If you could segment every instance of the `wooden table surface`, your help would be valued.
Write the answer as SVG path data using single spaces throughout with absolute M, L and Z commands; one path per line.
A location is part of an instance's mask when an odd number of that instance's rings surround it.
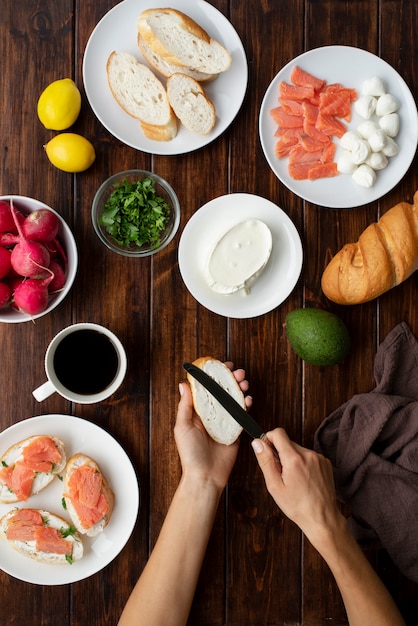
M 1 367 L 0 424 L 2 430 L 31 416 L 54 413 L 75 415 L 100 426 L 123 446 L 135 467 L 141 489 L 141 509 L 133 533 L 119 555 L 103 570 L 72 585 L 40 586 L 20 581 L 0 571 L 1 624 L 48 626 L 114 626 L 157 537 L 180 474 L 173 432 L 183 362 L 207 354 L 232 361 L 247 370 L 254 402 L 253 412 L 267 430 L 281 424 L 296 441 L 312 447 L 314 431 L 329 413 L 357 393 L 374 388 L 373 361 L 378 344 L 396 324 L 405 320 L 417 335 L 417 275 L 370 304 L 339 308 L 325 299 L 319 283 L 326 262 L 346 241 L 355 241 L 362 230 L 400 200 L 410 201 L 418 186 L 416 159 L 402 180 L 380 200 L 351 210 L 325 208 L 302 200 L 278 181 L 265 160 L 258 137 L 258 117 L 262 99 L 271 80 L 286 63 L 306 50 L 330 44 L 353 46 L 372 52 L 391 64 L 407 83 L 415 99 L 418 95 L 417 54 L 417 6 L 415 0 L 367 0 L 348 2 L 332 0 L 210 0 L 213 5 L 230 20 L 242 40 L 247 56 L 249 73 L 248 88 L 242 108 L 229 128 L 210 145 L 181 156 L 160 156 L 135 150 L 112 136 L 95 117 L 86 98 L 82 77 L 82 62 L 86 43 L 97 22 L 116 4 L 115 0 L 78 1 L 72 0 L 3 0 L 1 23 L 1 118 L 2 157 L 0 194 L 21 194 L 39 199 L 59 211 L 73 229 L 79 252 L 79 270 L 71 293 L 57 309 L 34 323 L 0 324 Z M 267 494 L 247 436 L 243 434 L 238 459 L 219 511 L 189 621 L 194 626 L 322 625 L 347 623 L 340 596 L 326 566 L 292 523 L 285 519 Z M 198 304 L 183 284 L 178 265 L 178 244 L 183 229 L 198 208 L 215 197 L 234 192 L 255 193 L 278 204 L 293 221 L 303 241 L 304 259 L 302 275 L 291 295 L 277 309 L 252 319 L 227 319 Z M 150 169 L 167 179 L 178 193 L 182 220 L 176 237 L 164 251 L 152 258 L 132 260 L 111 253 L 98 241 L 89 216 L 95 190 L 112 173 L 132 168 Z M 130 367 L 123 385 L 109 400 L 93 405 L 74 405 L 55 394 L 39 405 L 30 392 L 44 380 L 43 359 L 47 344 L 60 329 L 79 320 L 105 324 L 119 336 L 126 348 Z M 74 77 L 82 93 L 82 112 L 73 129 L 92 140 L 97 156 L 93 167 L 75 176 L 58 170 L 48 162 L 42 146 L 56 134 L 42 127 L 35 112 L 38 96 L 48 83 L 62 77 Z M 325 308 L 340 315 L 350 330 L 353 349 L 344 363 L 327 369 L 306 365 L 292 352 L 282 328 L 287 312 L 304 306 Z M 409 626 L 418 624 L 418 587 L 403 577 L 384 552 L 369 552 L 369 556 L 393 594 Z

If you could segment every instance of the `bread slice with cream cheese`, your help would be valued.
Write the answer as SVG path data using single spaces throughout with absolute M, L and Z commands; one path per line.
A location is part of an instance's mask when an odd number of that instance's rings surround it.
M 238 423 L 206 389 L 203 385 L 188 373 L 187 376 L 191 389 L 194 407 L 204 426 L 210 436 L 219 443 L 230 445 L 237 440 L 242 431 L 242 427 Z M 222 362 L 212 357 L 207 356 L 196 359 L 193 364 L 200 368 L 210 376 L 222 387 L 245 409 L 245 400 L 244 395 L 235 377 L 230 369 Z
M 13 508 L 0 519 L 0 538 L 4 539 L 11 547 L 22 555 L 42 563 L 54 565 L 61 564 L 70 564 L 81 559 L 84 552 L 83 544 L 77 531 L 64 518 L 45 510 L 23 508 L 19 509 Z

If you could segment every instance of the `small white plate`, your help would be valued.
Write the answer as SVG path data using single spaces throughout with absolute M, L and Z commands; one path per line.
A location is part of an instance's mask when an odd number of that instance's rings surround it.
M 81 535 L 84 548 L 84 554 L 81 560 L 69 565 L 52 565 L 39 563 L 18 553 L 4 541 L 0 541 L 0 568 L 5 572 L 20 580 L 41 585 L 60 585 L 79 581 L 100 571 L 118 555 L 130 537 L 137 518 L 139 507 L 139 487 L 134 469 L 126 453 L 117 441 L 103 429 L 88 421 L 68 415 L 52 414 L 30 418 L 17 423 L 0 433 L 0 456 L 12 445 L 30 436 L 42 434 L 59 436 L 65 443 L 67 458 L 80 451 L 94 459 L 100 467 L 115 495 L 114 509 L 110 520 L 103 532 L 92 538 Z M 57 477 L 50 485 L 38 494 L 30 497 L 26 502 L 10 504 L 0 503 L 0 517 L 17 506 L 21 508 L 36 508 L 43 509 L 71 521 L 61 502 L 63 493 L 63 482 Z
M 282 303 L 293 290 L 301 272 L 303 256 L 301 240 L 293 223 L 283 210 L 269 200 L 252 194 L 238 193 L 218 197 L 202 206 L 192 217 L 185 226 L 179 244 L 179 268 L 186 287 L 197 301 L 211 311 L 229 318 L 250 318 L 262 315 L 272 310 Z M 205 279 L 205 272 L 208 260 L 214 245 L 228 230 L 238 223 L 254 217 L 264 222 L 271 230 L 273 242 L 271 255 L 267 265 L 247 295 L 241 292 L 225 295 L 217 293 L 210 288 Z
M 132 53 L 140 62 L 146 63 L 137 47 L 137 19 L 142 11 L 149 8 L 160 8 L 162 3 L 158 0 L 124 0 L 111 9 L 99 22 L 93 31 L 86 46 L 83 62 L 83 79 L 87 97 L 96 116 L 110 133 L 127 145 L 147 153 L 162 155 L 171 155 L 187 153 L 203 147 L 213 141 L 225 131 L 235 118 L 242 104 L 246 91 L 248 76 L 247 60 L 241 40 L 232 25 L 221 12 L 203 0 L 170 0 L 170 7 L 177 9 L 193 18 L 208 34 L 226 47 L 232 56 L 232 63 L 229 70 L 221 74 L 214 80 L 202 84 L 208 96 L 216 106 L 217 116 L 215 127 L 208 135 L 200 135 L 189 131 L 180 124 L 177 136 L 172 141 L 162 142 L 149 140 L 142 133 L 139 122 L 123 111 L 111 94 L 107 80 L 106 69 L 106 62 L 112 51 Z M 164 78 L 156 74 L 164 85 Z
M 338 46 L 328 46 L 311 50 L 297 57 L 281 69 L 268 87 L 260 108 L 259 125 L 260 140 L 266 158 L 271 168 L 280 181 L 301 198 L 321 206 L 333 208 L 350 208 L 373 202 L 387 193 L 401 180 L 407 171 L 416 152 L 418 135 L 417 108 L 410 90 L 399 74 L 387 63 L 378 57 L 366 51 L 354 47 Z M 304 180 L 298 181 L 291 178 L 288 172 L 288 158 L 279 159 L 275 156 L 274 149 L 277 140 L 274 136 L 277 126 L 269 113 L 270 109 L 278 106 L 279 84 L 282 80 L 289 82 L 292 70 L 296 65 L 329 83 L 338 82 L 347 87 L 357 89 L 359 96 L 363 81 L 376 76 L 383 80 L 387 91 L 399 100 L 400 130 L 398 135 L 395 139 L 399 146 L 399 153 L 389 159 L 389 164 L 385 169 L 378 172 L 375 185 L 368 189 L 359 186 L 352 180 L 350 175 L 342 174 L 332 178 L 325 178 L 313 181 Z M 354 130 L 363 120 L 352 108 L 352 119 L 347 129 Z M 337 147 L 335 161 L 342 150 L 336 138 Z

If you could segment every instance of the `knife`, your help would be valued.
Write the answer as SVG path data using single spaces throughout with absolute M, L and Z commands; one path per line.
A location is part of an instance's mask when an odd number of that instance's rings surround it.
M 237 401 L 222 387 L 210 376 L 203 370 L 192 363 L 184 362 L 182 367 L 201 384 L 223 407 L 240 425 L 251 437 L 265 439 L 265 434 L 259 425 Z

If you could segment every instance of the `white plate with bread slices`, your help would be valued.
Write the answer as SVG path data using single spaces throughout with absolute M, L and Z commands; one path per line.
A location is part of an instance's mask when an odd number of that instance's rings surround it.
M 416 153 L 418 134 L 417 107 L 410 90 L 405 82 L 395 69 L 382 59 L 367 51 L 358 48 L 345 46 L 326 46 L 307 51 L 286 64 L 274 77 L 266 92 L 261 105 L 259 119 L 259 134 L 265 157 L 272 170 L 282 183 L 301 198 L 318 205 L 331 208 L 351 208 L 367 204 L 376 200 L 388 193 L 404 177 Z M 288 158 L 278 158 L 275 153 L 278 138 L 274 135 L 278 127 L 269 111 L 278 106 L 279 86 L 282 81 L 291 83 L 291 74 L 296 66 L 321 79 L 325 80 L 327 84 L 340 83 L 345 87 L 355 89 L 359 100 L 362 96 L 364 84 L 376 78 L 382 81 L 387 93 L 395 97 L 399 102 L 399 133 L 394 137 L 399 149 L 396 155 L 390 157 L 385 168 L 375 172 L 376 179 L 373 185 L 367 188 L 354 182 L 351 174 L 341 173 L 333 177 L 314 180 L 296 180 L 291 177 L 288 170 Z M 345 123 L 348 131 L 357 131 L 361 123 L 367 120 L 357 113 L 354 101 L 351 107 L 351 121 Z M 334 138 L 336 149 L 334 161 L 338 161 L 344 151 L 338 138 Z M 371 116 L 371 122 L 377 116 Z
M 303 255 L 302 243 L 297 229 L 287 214 L 273 202 L 257 195 L 242 193 L 236 193 L 218 197 L 210 201 L 197 210 L 187 223 L 180 238 L 178 255 L 180 272 L 187 289 L 198 302 L 214 313 L 231 318 L 253 318 L 264 314 L 274 309 L 282 303 L 293 290 L 298 280 L 302 269 Z M 232 233 L 238 223 L 250 228 L 250 236 L 244 235 L 247 240 L 251 237 L 252 225 L 255 220 L 265 224 L 271 232 L 271 249 L 265 265 L 252 282 L 248 290 L 241 288 L 234 291 L 230 289 L 222 293 L 210 286 L 210 279 L 208 275 L 209 261 L 218 242 L 225 241 L 225 233 Z M 232 251 L 231 264 L 239 260 Z M 256 244 L 255 238 L 250 244 Z
M 76 582 L 95 574 L 111 562 L 121 551 L 132 533 L 139 510 L 139 487 L 135 471 L 125 451 L 111 435 L 95 424 L 74 416 L 58 414 L 51 414 L 33 417 L 17 423 L 0 433 L 0 457 L 17 443 L 38 435 L 46 435 L 58 438 L 64 443 L 67 465 L 72 469 L 86 459 L 96 473 L 100 469 L 107 494 L 112 494 L 112 503 L 107 515 L 107 519 L 88 534 L 83 527 L 77 535 L 83 546 L 82 554 L 69 563 L 53 553 L 46 558 L 28 545 L 23 546 L 32 556 L 23 555 L 19 547 L 6 539 L 2 527 L 0 531 L 0 569 L 14 577 L 23 581 L 43 585 L 58 585 Z M 51 523 L 60 518 L 71 526 L 75 525 L 67 502 L 64 508 L 64 486 L 67 475 L 64 469 L 46 486 L 26 500 L 15 502 L 0 502 L 0 519 L 7 520 L 9 513 L 17 508 L 42 510 L 44 519 L 48 519 L 44 512 L 51 514 Z
M 161 155 L 173 155 L 186 153 L 199 149 L 213 141 L 223 133 L 234 120 L 242 104 L 247 89 L 248 71 L 246 55 L 241 41 L 235 29 L 223 14 L 204 0 L 172 0 L 168 9 L 160 9 L 163 5 L 156 0 L 123 0 L 107 13 L 99 22 L 91 34 L 85 49 L 83 64 L 83 77 L 86 94 L 94 113 L 107 130 L 125 144 L 143 152 Z M 204 48 L 199 59 L 192 59 L 193 67 L 186 65 L 181 53 L 190 49 L 190 38 L 194 36 L 205 47 L 207 35 L 211 49 Z M 174 21 L 172 26 L 163 24 L 162 33 L 158 28 L 161 22 L 150 19 L 160 11 Z M 164 26 L 169 33 L 179 33 L 173 42 L 164 42 Z M 169 101 L 167 91 L 167 82 L 172 74 L 181 76 L 171 81 Z M 107 65 L 112 53 L 116 53 L 113 58 L 113 66 L 117 65 L 116 71 Z M 213 64 L 207 64 L 201 57 L 205 54 L 212 58 Z M 176 45 L 184 34 L 184 41 L 177 51 Z M 222 61 L 215 65 L 218 48 Z M 199 116 L 205 119 L 203 124 L 198 123 Z M 191 101 L 193 115 L 188 111 Z M 200 29 L 204 30 L 200 41 Z M 136 74 L 133 82 L 132 73 Z

